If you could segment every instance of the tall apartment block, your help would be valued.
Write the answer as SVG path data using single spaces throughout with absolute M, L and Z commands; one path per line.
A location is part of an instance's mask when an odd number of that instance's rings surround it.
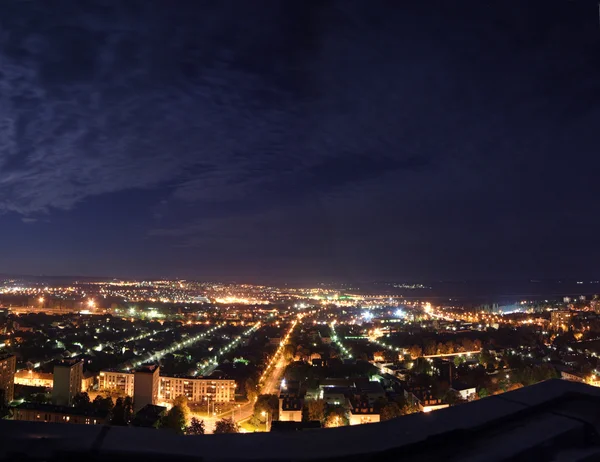
M 56 362 L 54 368 L 52 398 L 53 403 L 58 405 L 71 406 L 74 396 L 81 392 L 83 373 L 83 361 L 75 359 L 67 359 Z
M 160 377 L 159 376 L 160 367 L 155 364 L 148 364 L 136 369 L 134 375 L 134 411 L 136 412 L 148 404 L 156 405 L 158 401 Z
M 16 365 L 16 358 L 14 355 L 6 354 L 0 354 L 0 388 L 2 395 L 1 399 L 6 403 L 11 402 L 14 398 L 14 380 Z

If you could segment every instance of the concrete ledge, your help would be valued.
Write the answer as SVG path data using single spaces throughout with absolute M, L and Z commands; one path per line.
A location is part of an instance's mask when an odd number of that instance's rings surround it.
M 61 460 L 89 455 L 112 461 L 152 460 L 263 461 L 296 460 L 300 461 L 337 460 L 349 461 L 375 457 L 379 460 L 428 460 L 432 459 L 486 461 L 518 460 L 526 455 L 528 460 L 536 460 L 535 455 L 592 447 L 595 443 L 600 422 L 600 389 L 581 384 L 557 380 L 552 380 L 504 394 L 425 414 L 415 414 L 380 423 L 331 429 L 318 429 L 292 433 L 189 436 L 180 436 L 161 430 L 121 427 L 107 427 L 29 422 L 0 421 L 0 457 L 20 454 L 36 459 Z

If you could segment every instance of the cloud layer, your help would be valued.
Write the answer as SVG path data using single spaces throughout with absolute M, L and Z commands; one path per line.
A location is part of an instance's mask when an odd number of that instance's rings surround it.
M 246 236 L 259 226 L 273 226 L 315 209 L 327 216 L 351 217 L 354 223 L 400 223 L 383 217 L 399 216 L 411 223 L 403 235 L 404 242 L 421 241 L 434 221 L 447 236 L 456 232 L 456 221 L 500 227 L 511 243 L 523 238 L 516 224 L 542 220 L 555 209 L 564 218 L 586 207 L 573 202 L 580 194 L 598 193 L 590 164 L 597 138 L 600 71 L 595 2 L 563 2 L 481 1 L 458 7 L 442 0 L 403 2 L 322 1 L 196 1 L 168 2 L 143 0 L 30 2 L 7 0 L 0 16 L 0 213 L 17 212 L 31 225 L 36 215 L 74 209 L 85 199 L 131 190 L 159 190 L 153 216 L 159 221 L 149 233 L 155 238 L 177 238 L 179 245 L 204 245 L 216 236 L 227 241 L 225 230 L 246 230 Z M 565 190 L 555 185 L 569 175 L 577 175 L 577 184 Z M 317 234 L 282 227 L 281 236 Z

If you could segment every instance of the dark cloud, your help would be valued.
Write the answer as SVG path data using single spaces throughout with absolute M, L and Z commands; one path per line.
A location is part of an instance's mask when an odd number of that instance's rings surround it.
M 391 256 L 427 274 L 419 254 L 445 252 L 449 257 L 476 260 L 491 240 L 503 251 L 539 243 L 541 253 L 574 233 L 552 225 L 588 213 L 592 199 L 600 193 L 596 179 L 600 84 L 597 4 L 586 1 L 486 1 L 458 4 L 441 0 L 401 2 L 305 1 L 130 1 L 27 2 L 10 0 L 3 3 L 0 19 L 0 212 L 18 212 L 27 223 L 34 215 L 83 210 L 85 201 L 131 191 L 148 191 L 146 234 L 155 245 L 219 250 L 220 257 L 233 247 L 251 258 L 258 249 L 275 259 L 296 252 L 297 258 L 344 255 L 332 268 L 359 266 L 360 257 L 375 256 L 364 274 L 400 274 L 387 260 Z

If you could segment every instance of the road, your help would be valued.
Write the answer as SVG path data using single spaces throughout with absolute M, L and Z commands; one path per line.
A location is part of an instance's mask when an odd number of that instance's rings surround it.
M 201 418 L 205 423 L 205 429 L 206 433 L 213 433 L 216 421 L 225 418 L 232 418 L 238 423 L 248 419 L 252 416 L 254 409 L 254 402 L 248 402 L 243 404 L 238 404 L 232 409 L 215 416 L 207 417 L 202 416 Z M 281 380 L 286 367 L 287 363 L 283 354 L 281 354 L 277 362 L 264 381 L 260 393 L 263 394 L 276 394 Z
M 225 418 L 232 418 L 238 423 L 248 419 L 252 416 L 254 409 L 254 401 L 242 404 L 238 404 L 232 409 L 217 415 L 208 417 L 201 417 L 205 423 L 205 429 L 206 433 L 213 433 L 216 421 Z M 277 353 L 279 356 L 277 361 L 265 378 L 260 389 L 260 394 L 277 394 L 280 383 L 288 363 L 283 352 L 279 350 Z M 286 337 L 284 343 L 286 343 L 296 323 L 295 322 Z
M 261 394 L 270 394 L 277 393 L 284 372 L 287 365 L 287 362 L 283 354 L 281 354 L 279 359 L 263 383 Z
M 205 423 L 205 429 L 206 433 L 213 433 L 216 421 L 225 418 L 232 418 L 238 423 L 248 419 L 252 416 L 254 409 L 254 402 L 248 402 L 243 404 L 238 404 L 232 409 L 215 416 L 207 417 L 204 416 L 200 417 Z M 286 367 L 287 362 L 283 354 L 281 354 L 277 362 L 265 379 L 260 391 L 261 394 L 277 394 L 279 385 Z
M 481 353 L 481 350 L 475 350 L 473 351 L 464 352 L 448 353 L 444 354 L 424 355 L 421 357 L 426 358 L 440 358 L 444 357 L 463 356 L 467 356 L 473 354 L 477 354 Z
M 238 423 L 251 417 L 253 413 L 254 403 L 252 402 L 248 402 L 243 404 L 238 404 L 231 410 L 211 416 L 207 416 L 204 412 L 199 414 L 193 413 L 199 420 L 203 420 L 205 424 L 205 430 L 206 434 L 211 434 L 214 432 L 214 428 L 217 421 L 226 418 L 232 418 Z

